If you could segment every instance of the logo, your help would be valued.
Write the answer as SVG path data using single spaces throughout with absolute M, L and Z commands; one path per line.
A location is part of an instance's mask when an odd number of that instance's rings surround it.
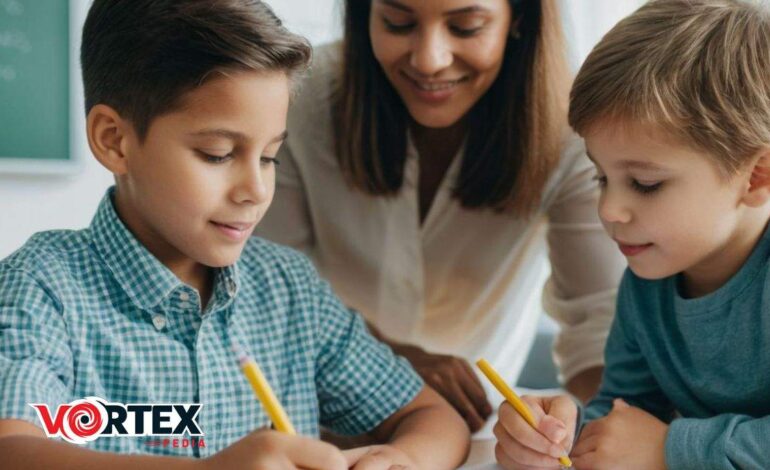
M 57 406 L 54 416 L 46 404 L 29 404 L 35 409 L 48 437 L 60 437 L 71 443 L 83 445 L 100 437 L 169 436 L 176 436 L 186 434 L 190 436 L 204 436 L 197 422 L 197 416 L 202 406 L 198 404 L 132 404 L 110 403 L 98 397 L 87 397 Z

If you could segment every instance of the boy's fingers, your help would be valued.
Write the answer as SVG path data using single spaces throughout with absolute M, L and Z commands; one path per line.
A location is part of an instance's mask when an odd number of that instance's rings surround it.
M 389 470 L 392 464 L 390 460 L 381 456 L 374 455 L 368 454 L 360 459 L 352 468 L 354 470 Z
M 578 470 L 587 469 L 593 469 L 598 468 L 597 459 L 597 452 L 593 451 L 577 457 L 571 458 L 573 464 L 573 468 Z
M 546 414 L 544 410 L 544 402 L 543 398 L 535 396 L 528 395 L 524 395 L 520 398 L 527 406 L 531 412 L 534 418 L 536 423 L 540 421 Z
M 550 400 L 548 404 L 547 415 L 553 419 L 546 420 L 545 417 L 541 420 L 539 428 L 548 438 L 554 442 L 561 443 L 567 442 L 571 444 L 574 437 L 578 411 L 577 406 L 571 398 L 566 396 L 559 396 Z
M 564 424 L 564 423 L 550 415 L 545 415 L 538 424 L 538 431 L 553 443 L 560 444 L 565 441 L 569 434 Z
M 630 405 L 626 403 L 623 399 L 619 398 L 613 400 L 613 406 L 612 410 L 620 410 L 630 408 Z
M 371 447 L 369 446 L 365 446 L 341 451 L 343 456 L 346 460 L 347 468 L 353 467 L 355 463 L 359 461 L 362 457 L 368 453 Z
M 349 468 L 346 458 L 341 451 L 332 445 L 324 442 L 309 438 L 294 436 L 286 436 L 288 440 L 286 447 L 286 455 L 291 462 L 296 466 L 302 468 L 316 470 L 346 470 Z
M 588 438 L 593 435 L 600 433 L 603 425 L 603 420 L 607 418 L 601 418 L 590 422 L 583 427 L 580 436 L 580 441 Z
M 516 440 L 515 438 L 507 434 L 502 428 L 496 425 L 494 432 L 498 442 L 504 452 L 515 462 L 520 465 L 540 467 L 550 467 L 559 466 L 558 457 L 564 453 L 560 449 L 553 455 L 549 454 L 548 450 L 554 450 L 547 447 L 545 452 L 529 447 Z
M 557 451 L 554 447 L 560 450 L 560 447 L 550 441 L 544 436 L 534 429 L 516 412 L 510 404 L 504 403 L 500 408 L 499 415 L 499 419 L 493 430 L 498 440 L 502 440 L 504 434 L 508 436 L 520 444 L 524 447 L 543 454 L 552 455 L 557 458 L 563 451 Z
M 598 443 L 599 435 L 593 435 L 586 438 L 581 437 L 575 445 L 570 454 L 570 456 L 574 456 L 578 457 L 588 453 L 596 450 Z
M 495 447 L 495 458 L 500 466 L 507 470 L 555 470 L 560 468 L 558 461 L 554 460 L 555 464 L 545 465 L 529 465 L 519 462 L 521 454 L 513 454 L 517 457 L 514 458 L 504 450 L 502 446 L 498 443 Z

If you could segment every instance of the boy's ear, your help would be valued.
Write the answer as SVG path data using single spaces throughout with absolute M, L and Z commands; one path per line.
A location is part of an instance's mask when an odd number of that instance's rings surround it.
M 87 118 L 86 127 L 89 145 L 93 154 L 101 164 L 116 176 L 125 174 L 127 170 L 126 154 L 128 131 L 130 123 L 123 119 L 112 107 L 102 104 L 97 104 L 90 109 Z
M 770 201 L 770 148 L 762 150 L 756 159 L 751 170 L 748 188 L 742 199 L 744 204 L 750 207 L 759 207 Z

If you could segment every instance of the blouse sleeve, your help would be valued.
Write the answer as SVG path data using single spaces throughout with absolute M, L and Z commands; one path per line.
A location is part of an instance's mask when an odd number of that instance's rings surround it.
M 598 217 L 598 187 L 594 179 L 595 171 L 593 165 L 587 157 L 582 140 L 575 138 L 566 146 L 562 161 L 566 168 L 557 182 L 547 206 L 548 228 L 547 236 L 551 273 L 543 292 L 543 306 L 546 312 L 557 321 L 561 328 L 554 344 L 553 354 L 560 373 L 560 380 L 565 383 L 579 373 L 589 368 L 603 365 L 603 351 L 615 311 L 617 288 L 626 264 L 624 259 L 605 232 Z

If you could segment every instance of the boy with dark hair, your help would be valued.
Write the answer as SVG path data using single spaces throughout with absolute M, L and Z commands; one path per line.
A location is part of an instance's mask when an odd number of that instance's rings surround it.
M 362 320 L 343 306 L 302 255 L 249 235 L 272 202 L 275 155 L 284 138 L 292 77 L 307 64 L 311 50 L 305 41 L 287 31 L 264 3 L 254 0 L 95 0 L 85 23 L 81 50 L 89 145 L 98 161 L 115 175 L 116 184 L 104 197 L 90 227 L 79 231 L 53 231 L 38 234 L 0 264 L 0 454 L 10 468 L 194 468 L 327 469 L 408 467 L 429 469 L 457 467 L 468 448 L 468 432 L 461 418 L 400 359 L 369 335 Z M 259 363 L 302 438 L 263 429 L 271 424 L 238 366 L 232 346 L 238 345 Z M 369 433 L 388 444 L 344 452 L 316 440 L 320 423 L 343 435 Z M 47 440 L 44 434 L 61 436 L 90 449 Z M 169 439 L 146 438 L 187 432 L 179 446 Z

